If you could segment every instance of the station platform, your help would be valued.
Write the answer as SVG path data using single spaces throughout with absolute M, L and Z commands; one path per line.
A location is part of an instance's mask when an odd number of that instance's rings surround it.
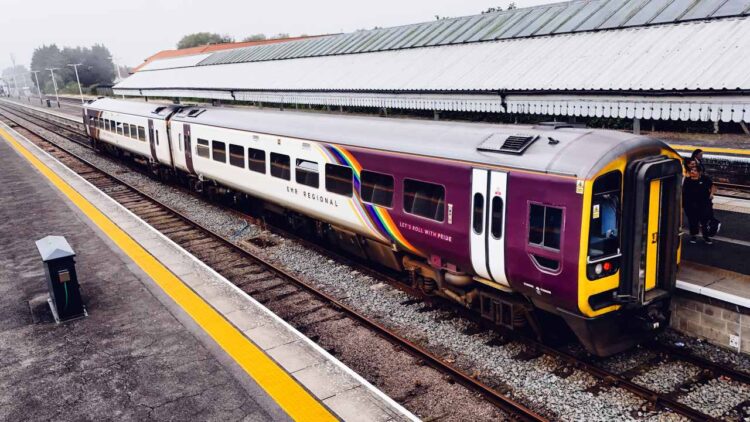
M 0 306 L 5 310 L 0 316 L 0 392 L 0 420 L 123 420 L 342 420 L 403 421 L 417 418 L 236 287 L 7 126 L 0 124 L 0 236 L 3 240 L 0 250 Z M 76 252 L 77 270 L 88 317 L 56 324 L 48 307 L 44 269 L 33 241 L 49 235 L 64 235 Z
M 750 200 L 717 196 L 714 199 L 714 216 L 722 222 L 722 229 L 716 236 L 712 245 L 705 244 L 700 237 L 695 245 L 688 242 L 688 236 L 683 236 L 682 249 L 682 260 L 677 277 L 678 296 L 673 303 L 672 327 L 684 333 L 703 338 L 715 344 L 745 353 L 750 353 Z
M 63 102 L 59 108 L 53 101 L 52 107 L 47 107 L 43 106 L 39 103 L 38 98 L 33 98 L 28 101 L 22 99 L 3 97 L 0 100 L 4 102 L 9 102 L 13 104 L 27 108 L 31 110 L 47 114 L 61 120 L 79 123 L 83 123 L 82 113 L 80 105 L 76 106 L 72 106 Z

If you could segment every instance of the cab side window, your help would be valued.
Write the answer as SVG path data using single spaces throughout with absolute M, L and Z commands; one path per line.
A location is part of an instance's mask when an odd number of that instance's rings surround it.
M 528 240 L 530 244 L 555 250 L 559 250 L 560 246 L 562 225 L 562 217 L 563 213 L 561 208 L 554 207 L 537 204 L 530 204 L 529 213 L 529 233 Z
M 559 272 L 561 263 L 560 254 L 563 220 L 563 208 L 531 203 L 529 207 L 529 223 L 528 242 L 529 246 L 534 247 L 528 253 L 537 266 L 539 268 L 546 271 Z

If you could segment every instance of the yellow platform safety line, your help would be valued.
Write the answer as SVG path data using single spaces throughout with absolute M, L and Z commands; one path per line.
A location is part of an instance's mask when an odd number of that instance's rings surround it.
M 207 333 L 258 383 L 292 419 L 299 421 L 336 421 L 336 417 L 293 378 L 214 309 L 132 238 L 61 178 L 4 130 L 0 127 L 0 135 L 58 188 L 90 219 L 102 230 L 188 314 Z
M 697 149 L 701 149 L 705 153 L 712 153 L 742 155 L 746 155 L 750 156 L 750 149 L 740 149 L 724 148 L 716 147 L 698 146 L 692 145 L 670 144 L 670 147 L 676 150 L 687 151 L 693 151 Z

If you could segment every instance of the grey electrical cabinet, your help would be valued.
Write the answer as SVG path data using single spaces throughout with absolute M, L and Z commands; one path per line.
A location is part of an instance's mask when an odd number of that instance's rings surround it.
M 65 238 L 61 236 L 48 236 L 35 242 L 43 262 L 50 297 L 49 302 L 56 321 L 58 322 L 80 317 L 86 315 L 85 307 L 82 301 L 75 265 L 75 253 Z

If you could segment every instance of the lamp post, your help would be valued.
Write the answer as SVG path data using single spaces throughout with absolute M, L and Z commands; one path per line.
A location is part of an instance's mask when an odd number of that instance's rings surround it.
M 40 86 L 38 78 L 38 70 L 31 70 L 31 73 L 33 73 L 35 77 L 36 84 L 39 98 L 40 100 L 40 104 L 44 105 L 43 104 L 43 101 L 40 89 Z
M 82 105 L 84 104 L 84 100 L 82 92 L 82 90 L 78 73 L 77 68 L 77 67 L 81 65 L 81 63 L 77 63 L 79 64 L 68 64 L 68 66 L 70 66 L 74 68 L 79 90 L 79 93 Z
M 60 104 L 58 92 L 58 88 L 56 82 L 54 74 L 54 70 L 58 70 L 60 68 L 48 68 L 45 70 L 49 70 L 51 73 L 53 85 L 55 91 L 56 99 L 58 106 L 58 108 L 60 108 Z
M 13 76 L 14 86 L 16 93 L 17 98 L 20 99 L 20 93 L 18 87 L 16 76 L 17 69 L 16 67 L 15 58 L 13 54 L 9 54 L 13 65 Z

